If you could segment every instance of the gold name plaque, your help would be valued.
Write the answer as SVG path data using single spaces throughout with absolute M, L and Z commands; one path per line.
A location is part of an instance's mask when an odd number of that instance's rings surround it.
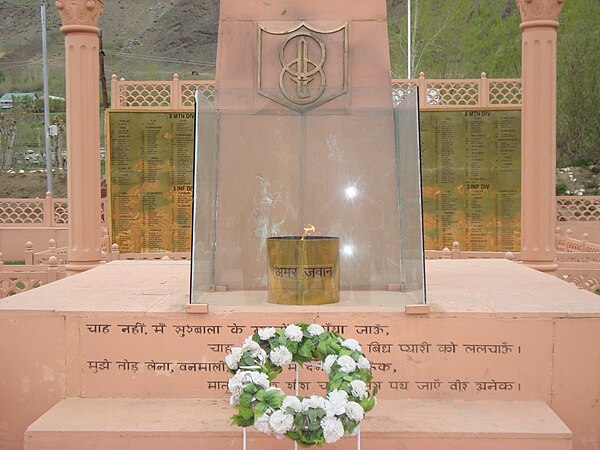
M 191 225 L 192 221 L 194 113 L 189 111 L 116 111 L 108 111 L 107 125 L 107 176 L 109 192 L 111 240 L 119 245 L 120 253 L 189 252 L 191 247 Z

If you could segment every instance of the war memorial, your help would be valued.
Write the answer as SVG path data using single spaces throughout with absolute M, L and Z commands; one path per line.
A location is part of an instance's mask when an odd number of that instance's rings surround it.
M 214 99 L 196 90 L 193 109 L 179 107 L 154 110 L 114 108 L 107 113 L 110 224 L 112 240 L 124 251 L 141 252 L 168 247 L 173 253 L 191 249 L 190 260 L 115 261 L 101 265 L 98 81 L 98 26 L 105 2 L 100 0 L 57 1 L 66 51 L 69 180 L 69 277 L 0 301 L 0 449 L 275 449 L 316 442 L 333 449 L 463 449 L 600 449 L 600 304 L 597 297 L 549 274 L 556 270 L 554 177 L 556 98 L 556 38 L 562 0 L 519 0 L 523 46 L 523 105 L 520 111 L 491 105 L 428 115 L 418 107 L 423 94 L 411 84 L 392 95 L 385 0 L 336 0 L 221 0 Z M 473 192 L 464 213 L 452 215 L 452 224 L 467 214 L 481 225 L 466 235 L 471 246 L 499 246 L 521 252 L 522 264 L 504 259 L 424 260 L 424 242 L 441 242 L 444 231 L 427 223 L 447 216 L 448 207 L 431 201 L 437 191 L 456 185 Z M 439 141 L 440 152 L 421 159 L 420 145 Z M 466 133 L 470 144 L 460 148 L 451 144 Z M 491 164 L 497 170 L 492 178 L 486 171 Z M 494 156 L 482 151 L 493 144 Z

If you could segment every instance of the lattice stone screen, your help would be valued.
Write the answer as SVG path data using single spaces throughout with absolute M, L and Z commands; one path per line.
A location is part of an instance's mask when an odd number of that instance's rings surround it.
M 600 197 L 586 196 L 570 196 L 568 197 L 557 197 L 557 219 L 559 222 L 568 221 L 596 221 L 600 222 Z
M 480 79 L 445 80 L 439 79 L 428 79 L 421 73 L 419 79 L 398 79 L 392 81 L 392 98 L 396 107 L 414 85 L 419 87 L 421 108 L 451 108 L 496 107 L 509 106 L 514 108 L 521 106 L 522 88 L 521 79 L 488 79 L 483 72 Z M 189 80 L 181 80 L 176 73 L 171 81 L 126 81 L 113 75 L 111 87 L 112 96 L 111 105 L 113 109 L 132 108 L 194 108 L 193 95 L 196 88 L 212 103 L 215 99 L 215 81 Z
M 521 105 L 522 101 L 522 85 L 520 80 L 513 80 L 507 79 L 505 80 L 490 80 L 488 89 L 489 99 L 489 105 Z
M 44 224 L 44 200 L 8 199 L 4 199 L 0 201 L 0 223 L 5 224 Z
M 55 226 L 64 227 L 68 224 L 68 203 L 67 199 L 59 198 L 58 199 L 48 196 L 44 199 L 0 199 L 0 227 L 51 227 Z M 106 208 L 106 199 L 102 199 L 101 204 L 101 225 L 106 225 L 106 220 L 105 214 Z

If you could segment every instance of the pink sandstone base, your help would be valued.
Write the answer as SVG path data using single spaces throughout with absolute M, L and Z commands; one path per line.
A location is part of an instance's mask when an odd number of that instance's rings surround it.
M 317 322 L 359 340 L 373 365 L 381 400 L 541 401 L 549 405 L 573 432 L 573 448 L 580 450 L 600 447 L 600 408 L 596 407 L 600 398 L 600 305 L 597 296 L 554 278 L 508 261 L 451 260 L 426 263 L 431 314 L 410 316 L 404 312 L 406 300 L 402 293 L 368 293 L 349 295 L 338 304 L 302 308 L 268 304 L 260 293 L 234 292 L 217 293 L 206 314 L 186 314 L 189 264 L 175 261 L 117 261 L 0 302 L 0 448 L 21 448 L 25 429 L 65 396 L 89 399 L 114 398 L 227 398 L 226 383 L 228 377 L 221 362 L 227 347 L 240 344 L 258 326 L 279 326 L 298 321 Z M 303 394 L 320 393 L 323 379 L 319 371 L 302 370 Z M 288 370 L 275 380 L 287 391 L 293 374 Z M 152 363 L 164 363 L 164 370 L 156 370 Z
M 242 429 L 229 425 L 231 409 L 227 401 L 223 399 L 69 399 L 62 401 L 27 429 L 24 448 L 28 450 L 58 448 L 62 450 L 127 448 L 144 450 L 170 448 L 197 450 L 206 449 L 237 450 L 242 448 Z M 458 449 L 497 450 L 511 448 L 522 450 L 571 450 L 571 432 L 543 402 L 495 401 L 381 400 L 361 425 L 361 443 L 363 448 L 383 450 L 439 450 Z M 292 449 L 294 444 L 287 439 L 280 441 L 249 428 L 248 433 L 248 448 L 265 450 Z M 357 444 L 354 436 L 325 447 L 332 450 L 355 449 Z

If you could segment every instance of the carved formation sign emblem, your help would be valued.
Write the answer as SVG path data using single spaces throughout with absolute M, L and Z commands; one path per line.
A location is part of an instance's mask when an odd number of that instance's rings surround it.
M 348 28 L 347 24 L 328 30 L 318 30 L 304 22 L 292 29 L 282 31 L 270 30 L 263 24 L 258 24 L 258 59 L 257 63 L 258 85 L 257 93 L 293 110 L 302 112 L 320 105 L 346 93 L 348 89 Z

